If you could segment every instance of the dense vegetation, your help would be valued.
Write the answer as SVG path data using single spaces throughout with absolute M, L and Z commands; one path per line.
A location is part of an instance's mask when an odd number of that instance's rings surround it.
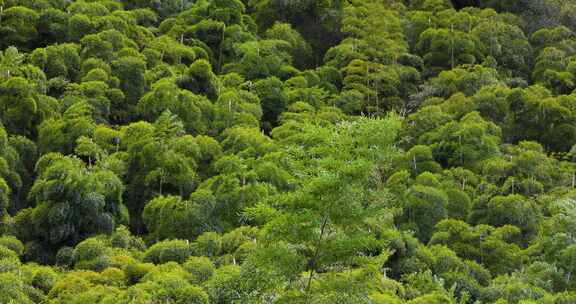
M 415 0 L 78 0 L 0 0 L 0 303 L 169 303 L 214 304 L 235 303 L 394 304 L 537 303 L 560 304 L 576 303 L 576 2 L 565 0 L 497 0 L 477 1 Z

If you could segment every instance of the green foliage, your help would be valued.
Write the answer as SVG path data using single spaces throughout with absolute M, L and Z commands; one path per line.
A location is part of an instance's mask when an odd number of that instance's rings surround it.
M 127 221 L 126 214 L 123 214 L 122 194 L 124 190 L 121 180 L 112 172 L 102 168 L 87 168 L 83 162 L 76 158 L 53 153 L 44 155 L 38 162 L 36 169 L 39 175 L 29 193 L 29 199 L 35 203 L 35 207 L 21 219 L 23 222 L 15 222 L 23 230 L 30 230 L 32 234 L 53 246 L 67 244 L 73 244 L 89 235 L 101 232 L 112 232 L 116 223 L 123 223 Z M 31 223 L 26 221 L 31 219 Z
M 15 45 L 14 46 L 26 48 L 32 46 L 32 43 L 38 34 L 36 28 L 36 23 L 38 22 L 39 16 L 35 10 L 22 6 L 14 6 L 3 10 L 0 14 L 2 19 L 2 23 L 0 26 L 0 32 L 4 38 L 0 44 L 0 48 L 4 49 L 9 46 Z
M 532 237 L 537 232 L 539 219 L 538 216 L 538 209 L 532 202 L 519 195 L 511 195 L 506 197 L 498 196 L 494 197 L 487 203 L 484 218 L 479 221 L 481 222 L 498 227 L 507 224 L 514 225 L 521 229 L 523 235 L 528 238 Z
M 33 134 L 35 128 L 33 125 L 42 119 L 41 107 L 38 103 L 33 84 L 26 79 L 21 77 L 12 77 L 7 80 L 0 83 L 0 107 L 2 107 L 2 114 L 0 117 L 8 130 L 12 133 L 26 135 Z
M 57 117 L 46 120 L 38 126 L 38 147 L 41 153 L 57 152 L 68 153 L 72 152 L 78 138 L 85 136 L 89 137 L 93 131 L 95 123 L 92 117 L 93 109 L 86 101 L 81 101 L 71 105 L 65 111 L 61 117 Z
M 496 1 L 454 0 L 294 0 L 103 0 L 0 0 L 0 303 L 362 303 L 555 304 L 575 302 L 576 161 L 576 6 L 571 1 L 549 0 Z
M 462 64 L 474 64 L 482 61 L 482 55 L 479 51 L 479 43 L 474 37 L 467 33 L 452 29 L 428 29 L 421 34 L 417 45 L 418 53 L 422 56 L 427 67 L 433 70 L 445 68 L 452 68 Z
M 162 197 L 158 197 L 147 203 L 142 214 L 143 220 L 151 234 L 150 238 L 163 239 L 180 238 L 189 239 L 193 239 L 204 232 L 212 229 L 217 223 L 210 223 L 217 216 L 213 213 L 215 208 L 216 200 L 210 191 L 200 190 L 191 195 L 190 200 L 183 201 L 180 197 L 174 196 Z
M 215 271 L 215 267 L 213 263 L 209 258 L 205 257 L 196 257 L 192 256 L 183 264 L 183 268 L 188 272 L 189 272 L 191 277 L 191 281 L 196 284 L 200 284 L 206 281 L 213 275 Z
M 2 236 L 0 239 L 0 246 L 6 247 L 7 248 L 15 252 L 18 256 L 22 256 L 24 252 L 24 246 L 16 237 L 7 235 L 6 236 Z
M 180 90 L 175 83 L 167 79 L 162 79 L 153 85 L 151 91 L 142 97 L 138 104 L 138 109 L 142 116 L 148 120 L 154 120 L 162 113 L 167 110 L 177 115 L 183 122 L 187 132 L 194 134 L 206 134 L 210 129 L 210 123 L 214 115 L 214 107 L 204 96 L 197 95 L 185 90 Z
M 500 140 L 500 129 L 494 124 L 481 118 L 479 114 L 475 112 L 471 112 L 465 116 L 458 122 L 454 122 L 448 123 L 441 127 L 420 136 L 419 143 L 430 145 L 436 158 L 440 164 L 452 166 L 466 166 L 471 167 L 476 165 L 481 161 L 499 153 L 498 145 Z
M 146 262 L 160 263 L 164 263 L 173 261 L 175 262 L 182 263 L 190 257 L 192 253 L 190 245 L 188 241 L 182 240 L 165 240 L 157 243 L 150 247 L 144 254 L 143 260 Z
M 201 59 L 192 63 L 186 70 L 183 75 L 178 81 L 179 86 L 194 93 L 206 96 L 211 99 L 214 99 L 219 93 L 219 84 L 215 75 L 212 70 L 212 67 L 209 62 L 203 59 Z

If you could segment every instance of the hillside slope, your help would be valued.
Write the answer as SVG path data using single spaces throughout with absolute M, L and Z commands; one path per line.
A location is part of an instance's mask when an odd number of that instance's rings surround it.
M 309 304 L 530 303 L 560 304 L 576 302 L 576 3 L 557 0 L 454 1 L 442 0 L 102 0 L 0 0 L 0 303 L 124 303 L 143 304 L 176 303 L 305 303 Z

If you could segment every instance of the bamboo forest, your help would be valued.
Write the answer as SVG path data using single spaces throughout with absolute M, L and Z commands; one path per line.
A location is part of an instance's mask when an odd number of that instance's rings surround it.
M 576 0 L 0 0 L 0 304 L 508 304 L 576 304 Z

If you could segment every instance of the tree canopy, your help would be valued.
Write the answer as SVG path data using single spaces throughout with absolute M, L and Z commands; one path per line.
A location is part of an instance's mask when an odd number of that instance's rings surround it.
M 248 304 L 266 303 L 337 304 L 553 304 L 576 303 L 576 5 L 573 1 L 551 0 L 195 0 L 0 0 L 0 303 L 49 304 L 99 303 Z

